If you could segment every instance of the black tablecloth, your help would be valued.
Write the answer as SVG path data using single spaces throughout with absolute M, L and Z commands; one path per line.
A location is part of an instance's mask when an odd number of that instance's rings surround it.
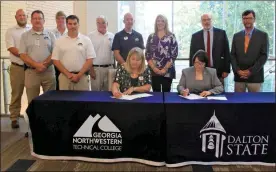
M 162 93 L 150 93 L 154 96 L 127 101 L 111 98 L 111 92 L 71 91 L 50 91 L 38 97 L 31 102 L 27 110 L 32 136 L 33 146 L 33 150 L 32 154 L 40 158 L 47 159 L 64 159 L 108 162 L 131 161 L 135 161 L 157 166 L 164 165 L 165 138 L 161 138 L 161 126 L 164 121 L 164 109 Z

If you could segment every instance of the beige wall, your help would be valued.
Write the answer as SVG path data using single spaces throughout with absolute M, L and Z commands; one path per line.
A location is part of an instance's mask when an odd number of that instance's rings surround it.
M 73 14 L 74 10 L 74 1 L 1 1 L 1 56 L 6 56 L 9 54 L 6 50 L 5 40 L 5 36 L 6 30 L 10 27 L 15 25 L 16 23 L 15 18 L 14 18 L 16 10 L 20 8 L 25 9 L 28 15 L 28 23 L 30 23 L 30 16 L 33 10 L 42 10 L 45 16 L 45 28 L 52 29 L 55 27 L 55 16 L 56 12 L 60 10 L 64 11 L 67 15 L 72 14 Z
M 50 29 L 55 28 L 55 16 L 56 12 L 60 10 L 64 11 L 68 15 L 73 14 L 74 10 L 74 1 L 1 1 L 1 57 L 8 57 L 9 54 L 7 50 L 6 51 L 5 36 L 6 30 L 11 27 L 17 24 L 14 17 L 16 10 L 22 8 L 27 12 L 28 18 L 28 22 L 30 25 L 30 16 L 33 10 L 42 10 L 45 16 L 45 28 Z M 10 103 L 10 98 L 11 92 L 9 76 L 7 70 L 3 71 L 2 68 L 3 61 L 1 60 L 0 68 L 1 68 L 0 72 L 1 84 L 1 114 L 4 114 L 4 89 L 3 85 L 5 84 L 7 99 L 7 103 Z M 22 103 L 21 114 L 24 114 L 27 107 L 27 101 L 26 94 L 25 90 L 23 94 Z M 4 60 L 4 69 L 7 69 L 10 63 L 9 60 Z M 5 83 L 3 79 L 5 75 Z
M 87 34 L 87 2 L 89 1 L 75 1 L 74 4 L 74 14 L 78 16 L 80 20 L 80 27 L 79 29 L 80 33 L 85 34 Z

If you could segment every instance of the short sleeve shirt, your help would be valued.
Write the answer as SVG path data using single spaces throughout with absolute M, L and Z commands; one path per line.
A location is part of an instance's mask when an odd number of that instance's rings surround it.
M 119 50 L 121 55 L 126 62 L 127 56 L 128 54 L 131 49 L 135 47 L 138 47 L 145 50 L 144 43 L 142 35 L 134 30 L 133 29 L 131 33 L 128 33 L 124 30 L 121 31 L 115 34 L 114 40 L 112 46 L 112 51 L 117 50 Z
M 20 46 L 19 51 L 20 54 L 23 53 L 27 54 L 31 59 L 37 62 L 42 62 L 48 58 L 52 53 L 56 39 L 54 34 L 50 31 L 44 29 L 42 32 L 36 32 L 32 29 L 22 34 L 20 42 Z

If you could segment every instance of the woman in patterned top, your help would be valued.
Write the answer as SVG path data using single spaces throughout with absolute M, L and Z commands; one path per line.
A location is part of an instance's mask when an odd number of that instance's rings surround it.
M 148 37 L 146 48 L 146 58 L 150 67 L 152 71 L 152 85 L 153 91 L 158 92 L 170 92 L 171 88 L 172 81 L 175 77 L 175 71 L 174 62 L 178 55 L 178 44 L 174 35 L 174 34 L 169 31 L 168 25 L 168 21 L 166 17 L 162 15 L 158 15 L 155 22 L 155 32 Z
M 112 87 L 112 93 L 114 97 L 119 98 L 124 94 L 124 95 L 128 95 L 134 92 L 149 92 L 151 88 L 151 76 L 149 68 L 146 66 L 145 61 L 145 57 L 142 49 L 135 47 L 130 50 L 124 66 L 118 66 L 115 77 Z

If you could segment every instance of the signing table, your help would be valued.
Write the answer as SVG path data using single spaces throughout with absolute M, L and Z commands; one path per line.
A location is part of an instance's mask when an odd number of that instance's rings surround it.
M 174 93 L 165 93 L 166 125 L 167 158 L 166 161 L 168 167 L 177 167 L 190 164 L 219 165 L 241 164 L 248 165 L 252 164 L 267 165 L 275 165 L 276 155 L 276 126 L 275 103 L 275 93 L 226 93 L 225 95 L 228 100 L 223 101 L 202 99 L 200 100 L 188 100 L 181 97 Z
M 131 100 L 120 100 L 111 98 L 111 92 L 73 91 L 50 91 L 32 100 L 27 110 L 31 134 L 31 154 L 39 158 L 57 160 L 81 160 L 95 162 L 112 162 L 133 161 L 155 166 L 167 165 L 169 167 L 176 167 L 192 164 L 214 165 L 245 164 L 274 165 L 276 154 L 276 134 L 275 93 L 225 93 L 227 100 L 187 100 L 174 93 L 158 93 L 150 92 L 153 96 Z
M 114 162 L 131 161 L 143 163 L 156 166 L 161 166 L 165 164 L 164 161 L 165 138 L 161 138 L 161 125 L 164 124 L 164 106 L 162 93 L 150 93 L 154 96 L 128 101 L 111 98 L 111 92 L 73 91 L 49 91 L 33 100 L 28 107 L 27 111 L 32 137 L 32 155 L 42 159 L 63 160 L 81 160 L 95 162 Z

